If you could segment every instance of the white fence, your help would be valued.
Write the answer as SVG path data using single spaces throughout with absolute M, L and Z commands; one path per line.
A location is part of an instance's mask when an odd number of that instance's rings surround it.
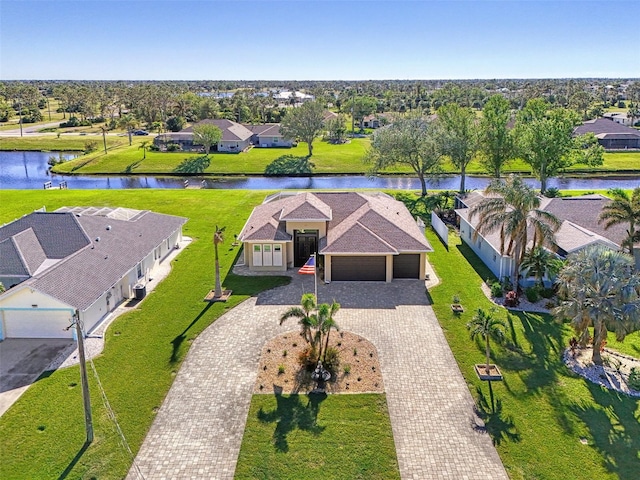
M 436 233 L 440 238 L 448 249 L 448 233 L 449 235 L 448 229 L 445 223 L 438 217 L 436 213 L 432 211 L 431 216 L 431 223 L 432 227 Z

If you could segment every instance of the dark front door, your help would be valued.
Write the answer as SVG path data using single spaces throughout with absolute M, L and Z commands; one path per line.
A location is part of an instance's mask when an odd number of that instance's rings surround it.
M 295 230 L 294 233 L 294 266 L 299 267 L 303 266 L 313 253 L 317 253 L 318 231 L 316 230 L 306 230 L 303 232 Z

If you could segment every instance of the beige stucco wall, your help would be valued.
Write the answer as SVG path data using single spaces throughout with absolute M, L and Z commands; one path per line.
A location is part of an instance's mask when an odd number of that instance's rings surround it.
M 298 222 L 290 221 L 286 223 L 286 231 L 290 234 L 293 240 L 294 230 L 318 230 L 318 239 L 326 237 L 327 221 L 315 222 Z M 289 267 L 293 267 L 294 251 L 293 241 L 287 244 L 287 258 L 290 264 Z

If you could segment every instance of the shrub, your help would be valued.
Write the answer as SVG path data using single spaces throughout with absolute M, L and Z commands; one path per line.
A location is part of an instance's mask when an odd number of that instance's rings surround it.
M 151 152 L 152 151 L 156 152 L 160 150 L 160 148 L 159 146 L 155 144 L 151 144 L 148 148 Z
M 640 369 L 633 367 L 630 371 L 628 379 L 628 386 L 634 390 L 639 391 L 640 391 Z
M 554 187 L 551 187 L 547 188 L 544 194 L 547 198 L 554 198 L 562 196 L 558 188 Z
M 278 367 L 278 374 L 280 375 L 285 373 L 285 366 L 282 364 L 281 363 Z
M 540 290 L 539 291 L 540 296 L 546 299 L 548 299 L 552 298 L 555 294 L 555 290 L 552 288 L 544 288 Z
M 329 347 L 324 355 L 324 359 L 323 364 L 324 368 L 332 374 L 333 377 L 338 371 L 340 363 L 340 354 L 338 350 L 333 347 Z
M 60 123 L 60 128 L 73 127 L 75 127 L 80 126 L 81 122 L 80 121 L 77 117 L 73 116 L 69 117 L 68 121 Z
M 534 286 L 532 287 L 527 287 L 525 291 L 525 295 L 528 301 L 532 303 L 538 302 L 539 298 L 539 291 L 538 287 Z
M 509 276 L 504 276 L 502 279 L 501 284 L 502 282 L 503 291 L 509 291 L 513 290 L 513 285 Z
M 91 153 L 97 150 L 98 146 L 98 142 L 94 140 L 90 140 L 85 142 L 84 147 L 84 153 L 86 154 Z
M 317 352 L 315 348 L 311 346 L 308 346 L 298 354 L 298 364 L 305 369 L 310 372 L 314 370 L 317 364 L 318 358 Z
M 519 303 L 517 292 L 513 290 L 509 290 L 511 291 L 508 291 L 505 297 L 504 304 L 505 306 L 510 307 L 516 307 Z
M 171 142 L 173 143 L 168 143 L 166 146 L 166 150 L 169 152 L 173 152 L 180 151 L 182 150 L 182 146 L 180 144 Z
M 494 282 L 491 286 L 491 295 L 494 297 L 498 297 L 498 298 L 503 296 L 503 292 L 502 285 L 498 282 Z
M 351 371 L 351 366 L 349 364 L 345 364 L 343 367 L 343 371 L 345 375 L 349 375 Z

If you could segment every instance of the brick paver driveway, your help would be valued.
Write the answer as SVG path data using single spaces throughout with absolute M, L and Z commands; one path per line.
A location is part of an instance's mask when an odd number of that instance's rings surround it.
M 427 299 L 423 281 L 399 280 L 389 284 L 373 283 L 337 283 L 319 286 L 318 296 L 322 303 L 335 298 L 343 306 L 336 318 L 341 328 L 368 338 L 378 348 L 401 475 L 403 479 L 508 479 L 506 473 L 488 435 L 478 430 L 470 394 Z M 292 328 L 293 323 L 279 328 L 277 318 L 288 306 L 299 303 L 303 281 L 305 291 L 313 291 L 312 279 L 296 276 L 290 285 L 266 292 L 241 304 L 220 318 L 196 339 L 136 458 L 136 465 L 147 479 L 228 479 L 233 478 L 257 371 L 260 352 L 267 340 Z M 127 478 L 138 478 L 135 465 Z

